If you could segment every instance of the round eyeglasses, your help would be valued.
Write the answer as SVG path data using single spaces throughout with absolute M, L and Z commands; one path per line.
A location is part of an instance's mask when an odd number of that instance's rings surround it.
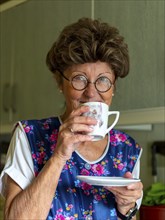
M 65 79 L 69 81 L 74 89 L 80 91 L 85 90 L 83 89 L 87 88 L 88 84 L 94 84 L 97 91 L 102 93 L 106 92 L 111 89 L 111 88 L 113 85 L 111 81 L 108 77 L 104 76 L 99 76 L 101 77 L 97 78 L 95 82 L 90 82 L 84 75 L 80 74 L 78 74 L 74 76 L 70 79 L 68 79 L 61 71 L 60 73 Z

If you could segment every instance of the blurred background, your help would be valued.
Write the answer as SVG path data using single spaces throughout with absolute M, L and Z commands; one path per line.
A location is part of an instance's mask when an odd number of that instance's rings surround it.
M 164 0 L 55 0 L 1 0 L 0 9 L 0 169 L 2 170 L 5 160 L 6 153 L 11 136 L 12 128 L 15 122 L 22 119 L 39 118 L 47 117 L 60 114 L 64 107 L 64 99 L 58 90 L 51 74 L 47 68 L 45 62 L 46 54 L 64 26 L 73 22 L 82 17 L 98 18 L 118 28 L 128 44 L 130 56 L 130 74 L 124 79 L 119 79 L 117 83 L 116 90 L 111 109 L 121 111 L 121 116 L 117 128 L 125 131 L 135 138 L 142 147 L 143 151 L 141 162 L 141 178 L 145 189 L 155 182 L 161 182 L 165 183 L 165 159 L 163 150 L 158 151 L 158 147 L 152 152 L 152 148 L 155 142 L 161 142 L 161 149 L 165 149 L 164 143 L 165 139 L 165 91 L 164 50 L 165 46 L 164 31 L 164 17 L 165 4 Z M 0 204 L 0 209 L 2 209 L 3 203 L 1 197 Z

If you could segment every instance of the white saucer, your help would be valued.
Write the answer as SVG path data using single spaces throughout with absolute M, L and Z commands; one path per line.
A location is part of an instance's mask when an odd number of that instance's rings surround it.
M 87 183 L 91 185 L 106 186 L 126 186 L 130 184 L 135 183 L 140 181 L 140 179 L 131 178 L 115 177 L 104 177 L 100 176 L 102 177 L 96 176 L 88 176 L 78 175 L 77 177 L 78 179 Z

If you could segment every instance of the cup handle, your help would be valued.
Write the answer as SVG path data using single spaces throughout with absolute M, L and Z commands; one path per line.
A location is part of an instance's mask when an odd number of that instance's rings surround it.
M 116 114 L 116 117 L 114 121 L 110 127 L 108 129 L 107 127 L 106 134 L 115 126 L 119 119 L 120 113 L 119 111 L 110 111 L 109 113 L 108 111 L 108 116 L 115 114 Z

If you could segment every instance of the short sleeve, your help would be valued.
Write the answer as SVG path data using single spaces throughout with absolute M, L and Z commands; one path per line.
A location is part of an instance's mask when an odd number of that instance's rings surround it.
M 18 125 L 15 130 L 10 143 L 7 155 L 5 166 L 1 173 L 0 178 L 0 193 L 4 196 L 5 191 L 6 179 L 6 175 L 8 175 L 23 189 L 24 189 L 31 183 L 34 178 L 34 168 L 31 153 L 29 144 L 25 133 L 23 127 L 22 129 L 21 123 L 18 123 Z
M 139 178 L 140 176 L 140 160 L 142 152 L 142 148 L 139 155 L 139 156 L 134 168 L 132 174 L 134 179 L 135 178 Z M 142 202 L 143 196 L 142 194 L 142 197 L 136 201 L 136 202 L 138 206 L 138 210 L 140 207 Z
M 140 174 L 140 160 L 142 153 L 142 147 L 139 154 L 139 155 L 137 159 L 136 163 L 132 172 L 133 178 L 139 178 Z

